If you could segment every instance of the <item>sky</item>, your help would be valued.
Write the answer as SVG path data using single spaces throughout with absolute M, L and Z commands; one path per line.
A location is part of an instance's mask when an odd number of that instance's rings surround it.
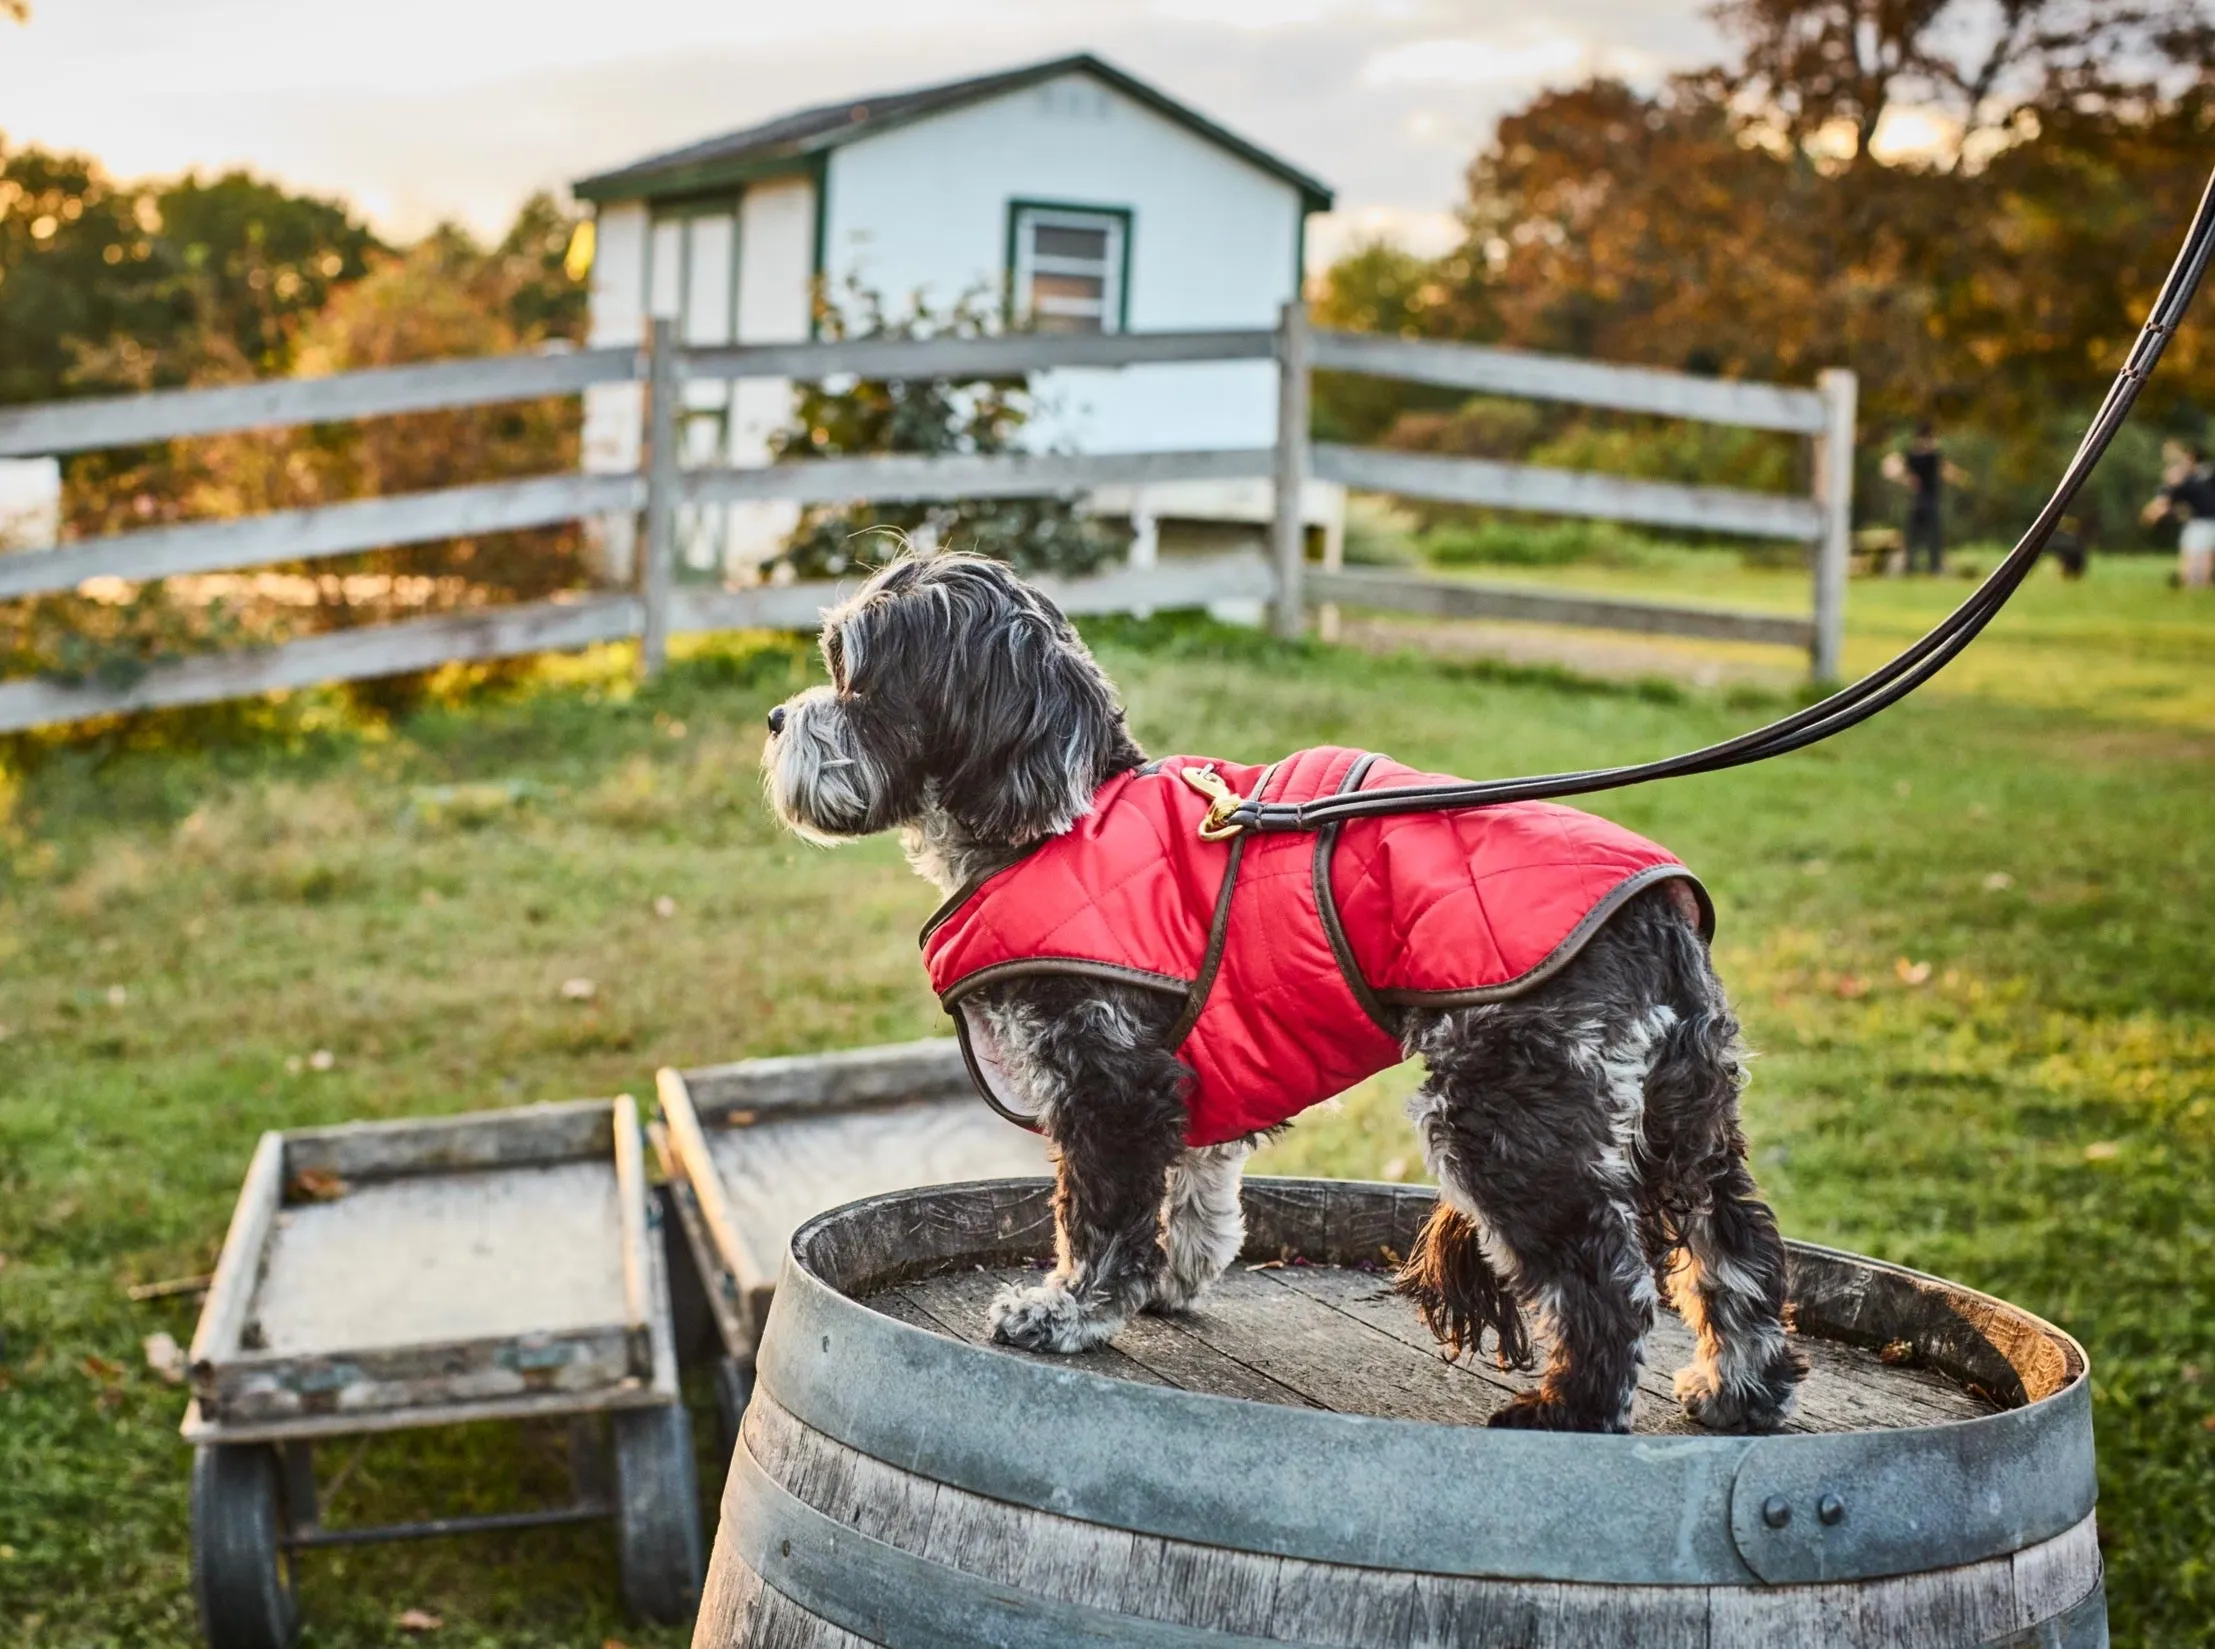
M 1720 55 L 1701 0 L 1550 0 L 1539 7 L 1452 0 L 766 0 L 383 0 L 371 7 L 298 0 L 36 0 L 28 26 L 0 25 L 0 136 L 91 153 L 123 177 L 242 165 L 296 187 L 346 197 L 387 235 L 406 238 L 445 218 L 496 233 L 526 193 L 805 105 L 941 80 L 1078 50 L 1093 50 L 1335 186 L 1340 208 L 1313 229 L 1313 260 L 1379 234 L 1431 251 L 1449 242 L 1462 171 L 1500 116 L 1540 89 L 1602 69 L 1643 83 Z

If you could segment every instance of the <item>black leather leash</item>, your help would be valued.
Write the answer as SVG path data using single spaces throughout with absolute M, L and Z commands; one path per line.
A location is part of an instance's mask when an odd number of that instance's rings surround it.
M 1354 818 L 1448 810 L 1596 792 L 1655 780 L 1715 772 L 1783 755 L 1845 731 L 1898 702 L 1937 673 L 1974 639 L 2022 584 L 2084 483 L 2119 431 L 2196 292 L 2215 248 L 2215 177 L 2211 177 L 2182 246 L 2137 341 L 2052 496 L 2014 549 L 1963 604 L 1922 638 L 1871 675 L 1799 712 L 1714 745 L 1647 763 L 1463 784 L 1387 788 L 1289 804 L 1224 797 L 1211 806 L 1207 823 L 1227 837 L 1245 829 L 1261 832 L 1312 831 Z

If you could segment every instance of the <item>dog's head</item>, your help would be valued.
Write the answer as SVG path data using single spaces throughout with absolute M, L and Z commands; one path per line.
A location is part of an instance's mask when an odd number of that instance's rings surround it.
M 1066 829 L 1086 812 L 1100 783 L 1144 759 L 1129 737 L 1114 690 L 1058 607 L 1000 563 L 967 554 L 906 555 L 876 572 L 856 595 L 826 616 L 820 644 L 832 684 L 808 690 L 771 711 L 763 764 L 769 801 L 782 822 L 806 839 L 830 843 L 917 823 L 928 809 L 940 810 L 978 843 L 1020 845 Z

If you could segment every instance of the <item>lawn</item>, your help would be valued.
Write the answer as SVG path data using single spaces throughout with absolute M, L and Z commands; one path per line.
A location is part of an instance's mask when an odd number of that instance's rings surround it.
M 180 1395 L 144 1368 L 143 1335 L 190 1336 L 189 1303 L 130 1304 L 127 1284 L 206 1270 L 259 1130 L 648 1088 L 653 1067 L 931 1034 L 942 1025 L 915 960 L 913 933 L 935 898 L 882 842 L 831 855 L 795 847 L 769 826 L 753 778 L 762 710 L 815 670 L 788 642 L 733 637 L 634 691 L 619 653 L 554 664 L 528 686 L 369 730 L 311 698 L 213 751 L 53 752 L 0 784 L 0 1646 L 192 1643 Z M 2215 603 L 2165 591 L 2152 564 L 2108 563 L 2078 588 L 2043 580 L 1939 687 L 1850 736 L 1782 763 L 1602 799 L 1601 809 L 1670 843 L 1707 876 L 1722 912 L 1717 954 L 1761 1053 L 1747 1107 L 1758 1170 L 1790 1232 L 1943 1272 L 2053 1316 L 2091 1347 L 2117 1642 L 2215 1644 L 2215 978 L 2204 937 L 2215 902 Z M 1147 746 L 1257 759 L 1303 742 L 1361 742 L 1423 765 L 1486 775 L 1647 756 L 1715 737 L 1782 709 L 1785 701 L 1275 643 L 1198 624 L 1101 624 L 1094 638 Z M 676 1645 L 619 1619 L 607 1535 L 594 1529 L 315 1554 L 302 1579 L 313 1644 Z M 501 1428 L 460 1441 L 383 1443 L 354 1465 L 333 1515 L 361 1519 L 509 1504 L 553 1480 L 556 1438 Z M 1276 1171 L 1411 1176 L 1397 1071 L 1309 1119 L 1264 1159 Z M 1967 588 L 1857 584 L 1850 658 L 1871 663 Z M 1792 581 L 1722 568 L 1695 576 L 1574 570 L 1536 576 L 1790 606 Z M 396 1617 L 412 1607 L 444 1618 L 435 1638 L 404 1639 Z

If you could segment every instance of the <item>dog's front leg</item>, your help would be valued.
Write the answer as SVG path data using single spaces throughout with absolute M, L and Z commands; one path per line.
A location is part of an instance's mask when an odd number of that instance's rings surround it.
M 1178 1313 L 1191 1306 L 1236 1258 L 1244 1245 L 1245 1229 L 1240 1193 L 1244 1163 L 1256 1144 L 1252 1138 L 1181 1151 L 1169 1173 L 1167 1193 L 1160 1212 L 1166 1262 L 1153 1291 L 1151 1307 L 1161 1312 Z
M 1005 1289 L 990 1308 L 994 1338 L 1028 1349 L 1072 1354 L 1104 1343 L 1154 1294 L 1166 1264 L 1160 1225 L 1169 1170 L 1181 1151 L 1185 1117 L 1182 1089 L 1188 1073 L 1159 1047 L 1176 999 L 1097 985 L 1038 981 L 994 1006 L 994 1027 L 1055 1149 L 1057 1266 L 1040 1285 Z

